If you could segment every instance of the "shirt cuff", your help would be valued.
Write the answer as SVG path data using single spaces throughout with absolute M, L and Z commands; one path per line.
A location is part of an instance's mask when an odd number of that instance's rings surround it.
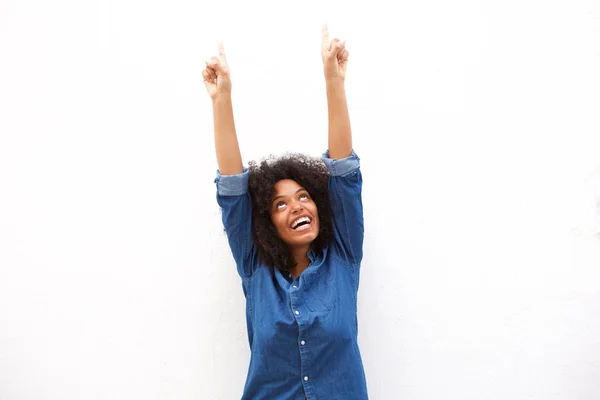
M 215 179 L 218 194 L 222 196 L 239 196 L 247 193 L 248 191 L 249 172 L 248 168 L 244 168 L 242 173 L 238 174 L 230 175 L 221 175 L 217 169 L 217 175 Z
M 323 160 L 329 171 L 331 176 L 343 176 L 348 174 L 360 168 L 360 160 L 354 150 L 352 150 L 351 155 L 345 158 L 341 159 L 333 159 L 329 158 L 329 151 L 327 150 L 322 156 Z

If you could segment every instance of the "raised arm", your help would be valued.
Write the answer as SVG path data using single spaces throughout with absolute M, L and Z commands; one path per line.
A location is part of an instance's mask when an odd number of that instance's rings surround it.
M 328 112 L 329 118 L 328 151 L 323 155 L 323 159 L 330 173 L 329 186 L 330 201 L 334 228 L 334 244 L 351 266 L 358 267 L 362 259 L 362 252 L 364 233 L 362 200 L 361 196 L 362 188 L 362 176 L 360 170 L 360 161 L 357 155 L 353 151 L 351 129 L 344 84 L 347 64 L 349 54 L 345 47 L 345 43 L 336 38 L 330 41 L 327 26 L 323 26 L 322 35 L 322 55 L 327 91 Z
M 222 218 L 231 250 L 239 273 L 243 280 L 251 276 L 256 264 L 256 252 L 251 240 L 251 202 L 248 192 L 248 172 L 244 171 L 234 124 L 231 96 L 231 85 L 229 69 L 222 44 L 219 43 L 219 56 L 211 58 L 202 73 L 207 90 L 212 100 L 213 108 L 215 147 L 219 172 L 215 181 L 217 188 L 217 201 L 222 211 Z
M 219 43 L 219 53 L 218 57 L 212 57 L 210 61 L 206 62 L 206 67 L 202 72 L 204 83 L 211 98 L 213 106 L 213 113 L 215 145 L 216 154 L 219 172 L 224 175 L 233 175 L 243 173 L 243 165 L 235 128 L 231 96 L 231 86 L 230 73 L 224 50 L 222 43 Z
M 324 25 L 322 29 L 322 48 L 321 50 L 325 74 L 329 124 L 328 131 L 328 146 L 329 154 L 332 159 L 341 159 L 350 156 L 352 149 L 352 138 L 349 114 L 347 105 L 344 82 L 345 82 L 346 69 L 349 53 L 345 47 L 345 42 L 335 38 L 330 41 L 327 25 Z

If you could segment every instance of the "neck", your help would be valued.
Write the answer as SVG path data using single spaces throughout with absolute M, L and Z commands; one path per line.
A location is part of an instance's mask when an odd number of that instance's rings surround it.
M 307 246 L 295 247 L 290 249 L 293 258 L 296 264 L 296 266 L 290 271 L 295 279 L 307 268 L 310 263 L 310 260 L 307 254 L 310 249 L 310 245 L 305 245 Z

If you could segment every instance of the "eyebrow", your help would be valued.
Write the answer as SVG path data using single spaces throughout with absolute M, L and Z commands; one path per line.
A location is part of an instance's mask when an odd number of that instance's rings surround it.
M 276 196 L 276 197 L 272 199 L 272 203 L 273 202 L 279 198 L 285 197 L 285 195 L 280 195 Z M 307 191 L 306 189 L 301 187 L 302 188 L 300 188 L 293 194 L 296 194 L 301 191 Z

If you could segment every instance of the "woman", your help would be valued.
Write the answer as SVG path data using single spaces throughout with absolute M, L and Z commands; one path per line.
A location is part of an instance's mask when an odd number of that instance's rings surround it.
M 330 41 L 326 25 L 322 33 L 322 50 L 329 116 L 328 150 L 321 159 L 295 154 L 251 164 L 249 169 L 243 167 L 234 124 L 231 97 L 231 81 L 223 46 L 219 44 L 219 56 L 206 63 L 203 78 L 213 104 L 215 143 L 218 166 L 217 179 L 217 200 L 222 209 L 223 221 L 246 299 L 246 317 L 251 356 L 250 365 L 242 399 L 260 400 L 285 399 L 367 399 L 366 381 L 357 340 L 357 296 L 363 239 L 363 220 L 361 196 L 362 179 L 357 155 L 353 152 L 350 124 L 344 85 L 348 55 L 344 42 L 336 38 Z

